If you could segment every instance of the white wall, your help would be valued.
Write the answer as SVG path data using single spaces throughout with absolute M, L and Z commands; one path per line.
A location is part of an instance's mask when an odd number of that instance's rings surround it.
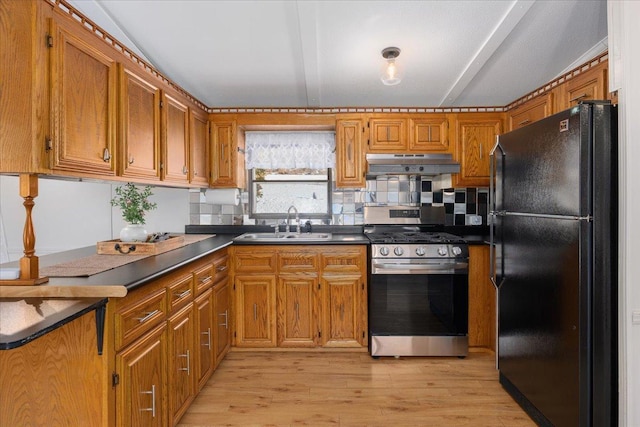
M 611 87 L 619 90 L 620 230 L 619 263 L 620 279 L 619 318 L 620 334 L 620 374 L 619 378 L 620 404 L 620 426 L 640 427 L 640 344 L 640 321 L 633 325 L 632 316 L 633 311 L 640 313 L 640 287 L 637 282 L 640 277 L 640 246 L 638 242 L 640 238 L 640 199 L 637 188 L 640 181 L 640 123 L 640 79 L 640 53 L 636 41 L 640 39 L 640 2 L 628 0 L 624 1 L 608 0 L 610 53 L 611 79 Z
M 39 179 L 39 189 L 32 215 L 36 238 L 36 255 L 42 255 L 80 247 L 94 245 L 99 241 L 117 238 L 124 223 L 117 207 L 111 207 L 110 201 L 118 184 L 69 181 L 50 179 Z M 0 241 L 10 260 L 19 259 L 23 254 L 23 242 L 22 238 L 25 216 L 23 200 L 19 195 L 19 178 L 12 176 L 0 176 L 0 218 L 2 225 Z M 147 215 L 146 226 L 148 232 L 164 231 L 182 233 L 189 220 L 189 190 L 158 187 L 154 187 L 150 200 L 157 203 L 158 207 Z

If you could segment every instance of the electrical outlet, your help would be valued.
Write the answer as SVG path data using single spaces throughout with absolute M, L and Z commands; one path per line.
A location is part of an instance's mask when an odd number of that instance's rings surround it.
M 633 310 L 632 313 L 632 324 L 635 325 L 640 325 L 640 310 Z

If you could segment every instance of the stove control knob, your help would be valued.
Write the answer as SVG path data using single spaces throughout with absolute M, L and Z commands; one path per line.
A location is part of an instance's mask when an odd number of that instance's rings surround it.
M 424 247 L 421 246 L 417 248 L 416 249 L 415 251 L 417 256 L 424 256 L 426 253 L 426 251 Z
M 462 252 L 461 248 L 456 246 L 455 245 L 452 249 L 453 254 L 457 256 L 461 254 Z
M 437 253 L 441 256 L 446 256 L 448 252 L 447 247 L 445 246 L 440 246 L 439 248 L 438 246 Z
M 394 250 L 394 254 L 397 256 L 402 256 L 404 252 L 404 250 L 400 247 L 395 247 Z
M 379 249 L 380 255 L 385 256 L 389 255 L 389 250 L 388 248 L 383 246 Z

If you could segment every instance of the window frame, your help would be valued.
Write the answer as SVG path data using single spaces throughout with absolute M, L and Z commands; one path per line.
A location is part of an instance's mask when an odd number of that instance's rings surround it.
M 287 212 L 279 213 L 255 213 L 254 182 L 265 182 L 263 181 L 254 181 L 255 169 L 252 168 L 247 171 L 249 200 L 249 210 L 248 214 L 249 218 L 258 220 L 267 219 L 286 219 L 288 215 Z M 322 214 L 320 213 L 309 213 L 299 212 L 297 216 L 301 219 L 311 219 L 330 220 L 332 217 L 332 200 L 333 178 L 333 168 L 327 168 L 327 212 Z M 280 180 L 276 181 L 268 181 L 266 182 L 289 183 L 299 183 L 320 182 L 324 182 L 324 180 L 313 181 L 313 180 Z

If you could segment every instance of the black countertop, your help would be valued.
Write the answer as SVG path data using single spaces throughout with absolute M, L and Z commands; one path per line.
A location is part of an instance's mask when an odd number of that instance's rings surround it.
M 235 234 L 224 234 L 205 239 L 158 255 L 152 256 L 100 273 L 87 277 L 56 278 L 52 276 L 47 283 L 39 286 L 62 287 L 123 286 L 130 291 L 174 270 L 232 244 Z M 0 351 L 21 346 L 93 310 L 103 308 L 108 300 L 104 298 L 67 298 L 69 305 L 63 309 L 40 317 L 34 316 L 38 321 L 33 323 L 25 318 L 23 325 L 14 323 L 19 319 L 4 320 L 5 327 L 12 330 L 7 334 L 0 331 Z M 41 267 L 50 266 L 90 256 L 96 254 L 96 246 L 91 246 L 43 256 L 39 258 Z M 37 312 L 42 299 L 34 298 L 0 298 L 0 304 L 33 305 L 33 311 Z M 15 264 L 11 263 L 3 266 Z

